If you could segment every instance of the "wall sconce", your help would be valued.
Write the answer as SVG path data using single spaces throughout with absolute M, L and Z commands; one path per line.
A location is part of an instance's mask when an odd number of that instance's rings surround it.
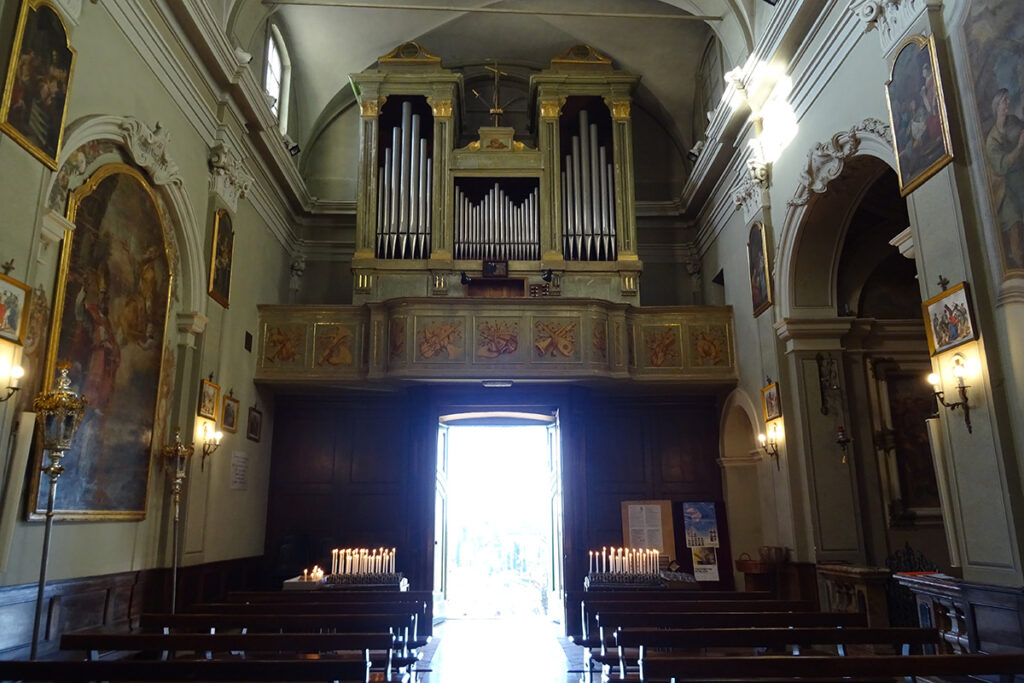
M 24 369 L 19 365 L 12 365 L 14 366 L 9 366 L 7 374 L 8 378 L 8 385 L 6 388 L 6 396 L 0 396 L 0 402 L 4 402 L 10 399 L 19 389 L 18 383 L 24 375 Z
M 957 390 L 960 397 L 960 401 L 948 403 L 944 400 L 944 391 L 939 389 L 940 379 L 939 374 L 933 373 L 928 374 L 928 381 L 933 387 L 933 395 L 941 405 L 951 410 L 962 409 L 966 426 L 969 433 L 972 433 L 972 426 L 970 418 L 970 408 L 967 393 L 969 386 L 965 384 L 964 379 L 968 369 L 962 355 L 958 353 L 953 356 L 953 364 L 951 368 L 951 374 L 957 379 Z
M 203 443 L 202 448 L 201 471 L 204 470 L 205 459 L 218 449 L 223 436 L 222 432 L 213 430 L 208 422 L 203 425 Z
M 843 454 L 841 463 L 846 464 L 847 462 L 847 454 L 849 445 L 853 440 L 847 433 L 844 426 L 840 425 L 836 427 L 835 438 L 835 442 L 842 450 Z
M 766 426 L 766 433 L 760 433 L 758 436 L 760 446 L 767 456 L 771 456 L 775 461 L 778 470 L 780 469 L 779 460 L 779 454 L 777 446 L 777 442 L 781 432 L 777 424 L 773 423 Z

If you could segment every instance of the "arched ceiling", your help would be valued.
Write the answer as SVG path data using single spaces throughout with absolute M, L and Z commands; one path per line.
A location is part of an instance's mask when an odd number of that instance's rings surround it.
M 554 10 L 591 13 L 593 17 L 543 14 L 507 14 L 341 7 L 334 4 L 340 0 L 289 0 L 258 3 L 243 1 L 235 4 L 234 28 L 255 27 L 270 13 L 285 37 L 292 64 L 292 128 L 300 141 L 315 133 L 315 124 L 340 91 L 348 87 L 348 74 L 372 67 L 377 59 L 404 41 L 415 40 L 442 59 L 442 65 L 451 68 L 497 61 L 540 69 L 571 45 L 589 44 L 613 60 L 615 67 L 642 77 L 640 102 L 668 131 L 677 144 L 691 144 L 692 119 L 706 114 L 694 111 L 694 80 L 703 51 L 712 32 L 721 37 L 728 65 L 738 63 L 750 49 L 750 0 L 504 0 L 497 2 L 474 0 L 403 0 L 400 4 L 547 12 Z M 236 31 L 235 38 L 260 55 L 264 33 L 252 28 L 248 36 Z M 600 16 L 609 13 L 655 14 L 657 18 L 628 18 Z M 396 0 L 363 0 L 362 4 L 397 5 Z M 672 19 L 697 14 L 721 19 Z

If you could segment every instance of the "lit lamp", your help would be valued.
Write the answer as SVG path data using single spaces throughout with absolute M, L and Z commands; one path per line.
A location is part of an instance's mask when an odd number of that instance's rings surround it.
M 766 428 L 766 433 L 759 433 L 758 438 L 761 447 L 765 454 L 773 458 L 778 469 L 780 469 L 779 460 L 779 454 L 777 446 L 777 442 L 781 431 L 776 423 L 769 423 Z
M 49 464 L 41 469 L 50 479 L 41 562 L 30 655 L 30 659 L 36 659 L 46 578 L 49 548 L 53 519 L 53 510 L 58 478 L 65 471 L 61 463 L 65 452 L 71 447 L 72 440 L 87 406 L 87 400 L 70 390 L 69 363 L 61 363 L 59 367 L 59 374 L 56 388 L 35 397 L 33 406 L 41 432 L 42 447 L 48 453 Z M 14 392 L 9 389 L 9 398 Z
M 178 564 L 178 529 L 180 517 L 180 502 L 186 476 L 186 470 L 187 464 L 194 451 L 193 445 L 182 443 L 180 433 L 180 428 L 176 428 L 173 441 L 164 446 L 161 451 L 165 465 L 172 477 L 171 483 L 174 511 L 173 524 L 172 577 L 172 597 L 171 612 L 175 614 L 176 604 L 176 576 Z
M 202 451 L 201 470 L 204 470 L 205 461 L 211 454 L 217 450 L 221 442 L 223 435 L 222 431 L 211 430 L 210 423 L 206 422 L 203 428 L 203 442 Z
M 968 369 L 963 356 L 958 353 L 953 356 L 953 364 L 951 368 L 951 373 L 957 382 L 957 389 L 960 397 L 960 401 L 948 403 L 944 400 L 944 392 L 939 389 L 940 381 L 939 375 L 935 373 L 928 374 L 928 381 L 933 387 L 933 392 L 936 399 L 941 405 L 951 410 L 962 409 L 966 426 L 969 433 L 972 433 L 972 426 L 970 418 L 970 408 L 967 393 L 969 386 L 965 384 L 964 379 L 967 373 Z
M 6 396 L 0 396 L 0 402 L 4 402 L 10 399 L 19 389 L 18 383 L 24 375 L 24 369 L 19 365 L 14 365 L 12 366 L 7 366 L 8 385 L 6 388 L 7 393 Z

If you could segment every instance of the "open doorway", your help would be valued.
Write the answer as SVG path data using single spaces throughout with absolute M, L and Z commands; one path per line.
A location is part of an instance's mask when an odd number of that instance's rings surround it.
M 543 617 L 551 621 L 562 621 L 562 502 L 560 445 L 557 416 L 493 412 L 443 416 L 439 423 L 435 520 L 435 613 L 446 618 L 494 619 L 508 617 Z

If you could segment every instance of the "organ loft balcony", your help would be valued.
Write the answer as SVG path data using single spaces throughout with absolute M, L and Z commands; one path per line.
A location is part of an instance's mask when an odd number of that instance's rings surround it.
M 610 60 L 588 46 L 577 46 L 550 61 L 550 67 L 516 83 L 499 64 L 489 65 L 490 87 L 464 86 L 463 79 L 416 43 L 405 43 L 379 59 L 376 67 L 349 76 L 360 103 L 360 163 L 352 306 L 261 306 L 257 382 L 282 385 L 417 381 L 604 381 L 613 380 L 727 386 L 736 383 L 732 311 L 729 307 L 640 307 L 634 200 L 634 176 L 630 106 L 638 78 L 615 70 Z

